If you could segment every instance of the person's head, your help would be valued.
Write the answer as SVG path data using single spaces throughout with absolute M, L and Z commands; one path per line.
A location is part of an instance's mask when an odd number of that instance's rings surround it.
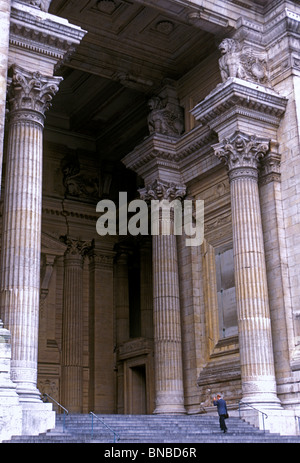
M 221 396 L 220 394 L 217 394 L 217 398 L 218 400 L 222 397 Z

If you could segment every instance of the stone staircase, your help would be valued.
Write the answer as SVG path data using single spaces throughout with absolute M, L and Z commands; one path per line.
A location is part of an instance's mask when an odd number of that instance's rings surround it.
M 116 432 L 119 438 L 116 443 L 174 443 L 284 443 L 300 443 L 300 436 L 282 436 L 263 431 L 256 428 L 237 417 L 232 417 L 227 420 L 228 433 L 220 432 L 218 417 L 205 415 L 182 415 L 97 415 L 102 421 L 94 417 L 93 422 L 93 436 L 92 432 L 92 420 L 91 415 L 85 415 L 69 414 L 65 420 L 65 428 L 63 424 L 63 415 L 57 415 L 56 428 L 38 436 L 16 436 L 6 443 L 114 443 L 114 435 L 103 423 Z

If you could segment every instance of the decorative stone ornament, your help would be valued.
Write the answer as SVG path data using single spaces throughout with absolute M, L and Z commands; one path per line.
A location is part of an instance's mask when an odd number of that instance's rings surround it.
M 226 138 L 220 143 L 213 145 L 214 150 L 217 157 L 224 162 L 229 172 L 229 176 L 230 180 L 237 176 L 254 176 L 256 179 L 258 175 L 258 162 L 265 156 L 269 149 L 269 141 L 267 140 L 260 139 L 254 135 L 249 136 L 238 131 L 233 134 L 233 137 Z
M 222 80 L 224 82 L 231 77 L 235 77 L 263 84 L 269 84 L 268 69 L 266 57 L 265 53 L 259 52 L 250 47 L 242 46 L 236 39 L 226 38 L 219 44 L 219 49 L 222 55 L 219 60 L 219 64 Z
M 50 5 L 52 0 L 22 0 L 22 2 L 38 8 L 45 12 L 48 12 L 49 8 Z
M 62 77 L 54 77 L 50 78 L 42 75 L 38 72 L 29 72 L 22 68 L 16 65 L 13 65 L 10 70 L 12 78 L 8 93 L 8 100 L 10 111 L 14 111 L 23 109 L 26 110 L 34 110 L 44 115 L 45 113 L 51 106 L 52 99 L 59 89 L 59 85 L 62 80 Z
M 178 185 L 174 183 L 170 183 L 164 182 L 158 179 L 150 185 L 145 188 L 139 190 L 140 195 L 141 199 L 146 201 L 155 200 L 163 200 L 163 199 L 171 201 L 175 199 L 183 199 L 186 193 L 186 187 L 183 185 Z
M 115 1 L 113 0 L 98 0 L 97 5 L 97 9 L 103 13 L 110 14 L 114 12 L 117 6 Z
M 164 104 L 161 98 L 156 95 L 149 100 L 148 104 L 150 111 L 148 118 L 148 126 L 150 134 L 155 133 L 160 133 L 166 135 L 181 135 L 184 129 L 183 114 L 181 107 L 168 104 Z

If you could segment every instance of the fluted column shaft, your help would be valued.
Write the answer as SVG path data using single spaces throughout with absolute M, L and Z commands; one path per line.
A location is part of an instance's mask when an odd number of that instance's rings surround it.
M 42 170 L 44 114 L 48 107 L 53 95 L 57 92 L 60 78 L 43 77 L 38 73 L 31 73 L 15 66 L 8 96 L 9 108 L 9 125 L 4 200 L 1 264 L 1 313 L 5 324 L 11 332 L 12 342 L 12 360 L 11 373 L 12 379 L 17 385 L 17 391 L 22 401 L 40 401 L 39 392 L 36 387 L 37 378 L 38 331 L 39 309 L 40 275 L 41 208 L 42 196 Z
M 160 230 L 159 234 L 153 236 L 153 248 L 152 252 L 153 264 L 153 317 L 154 339 L 155 369 L 156 407 L 153 413 L 185 413 L 184 401 L 181 330 L 178 267 L 177 242 L 174 233 L 174 216 L 172 210 L 168 217 L 159 219 Z M 172 199 L 181 198 L 183 194 L 183 188 L 178 188 L 174 185 L 166 184 L 157 180 L 149 189 L 150 197 L 143 195 L 147 199 L 155 199 L 168 201 Z M 167 228 L 171 232 L 167 235 L 162 234 L 162 225 Z
M 95 413 L 114 413 L 115 409 L 115 371 L 111 367 L 114 363 L 114 348 L 115 344 L 114 329 L 114 324 L 113 263 L 114 253 L 109 249 L 102 248 L 100 250 L 92 248 L 89 254 L 89 266 L 90 280 L 89 291 L 90 295 L 89 299 L 90 303 L 89 342 L 89 360 L 90 364 L 89 381 L 89 405 Z
M 236 295 L 238 318 L 243 401 L 250 403 L 263 404 L 275 407 L 280 405 L 276 393 L 276 385 L 268 295 L 266 269 L 258 185 L 258 162 L 267 152 L 269 147 L 268 141 L 259 139 L 237 132 L 230 138 L 214 146 L 217 156 L 225 162 L 228 168 L 231 188 L 231 196 Z
M 0 101 L 4 103 L 6 99 L 7 85 L 7 76 L 8 58 L 10 27 L 10 20 L 11 0 L 0 0 L 0 25 L 1 29 L 0 40 Z M 6 108 L 6 104 L 1 104 L 0 109 L 0 184 L 1 186 L 3 156 L 5 116 Z
M 153 338 L 153 297 L 152 290 L 153 286 L 152 263 L 152 256 L 151 243 L 143 243 L 140 248 L 140 261 L 141 269 L 140 273 L 141 279 L 141 336 L 147 338 Z
M 61 387 L 62 403 L 71 413 L 81 413 L 83 396 L 82 389 L 83 361 L 82 340 L 83 334 L 82 330 L 83 324 L 83 268 L 84 256 L 88 248 L 86 243 L 80 241 L 68 239 L 66 240 L 68 247 L 64 259 L 64 281 L 63 304 L 63 321 L 62 344 L 62 355 L 61 360 L 62 364 Z

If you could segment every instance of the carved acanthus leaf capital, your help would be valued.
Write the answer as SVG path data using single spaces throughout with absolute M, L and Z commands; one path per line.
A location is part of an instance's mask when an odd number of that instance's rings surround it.
M 281 182 L 281 174 L 280 169 L 281 161 L 281 157 L 277 150 L 277 145 L 276 150 L 272 152 L 272 146 L 269 153 L 264 158 L 261 163 L 260 178 L 260 184 L 264 184 L 276 181 L 277 182 Z
M 185 185 L 178 185 L 177 183 L 167 182 L 162 181 L 158 179 L 151 184 L 145 187 L 146 188 L 139 189 L 140 196 L 143 200 L 147 201 L 156 200 L 165 200 L 172 201 L 176 199 L 183 199 L 186 194 L 186 189 Z
M 250 136 L 237 131 L 230 137 L 217 144 L 213 145 L 213 148 L 216 156 L 223 162 L 224 162 L 229 172 L 231 179 L 235 176 L 258 176 L 258 168 L 260 160 L 266 155 L 269 150 L 269 140 L 259 138 L 255 135 Z
M 79 239 L 73 239 L 67 235 L 60 237 L 60 241 L 65 243 L 67 246 L 66 253 L 65 251 L 65 256 L 72 256 L 85 257 L 91 249 L 92 247 L 92 242 L 90 241 L 83 241 Z
M 43 115 L 51 106 L 52 99 L 59 90 L 59 85 L 62 79 L 61 77 L 54 77 L 44 76 L 37 72 L 30 72 L 14 64 L 10 70 L 11 74 L 11 83 L 8 92 L 8 102 L 10 111 L 23 110 L 31 110 L 36 111 Z

